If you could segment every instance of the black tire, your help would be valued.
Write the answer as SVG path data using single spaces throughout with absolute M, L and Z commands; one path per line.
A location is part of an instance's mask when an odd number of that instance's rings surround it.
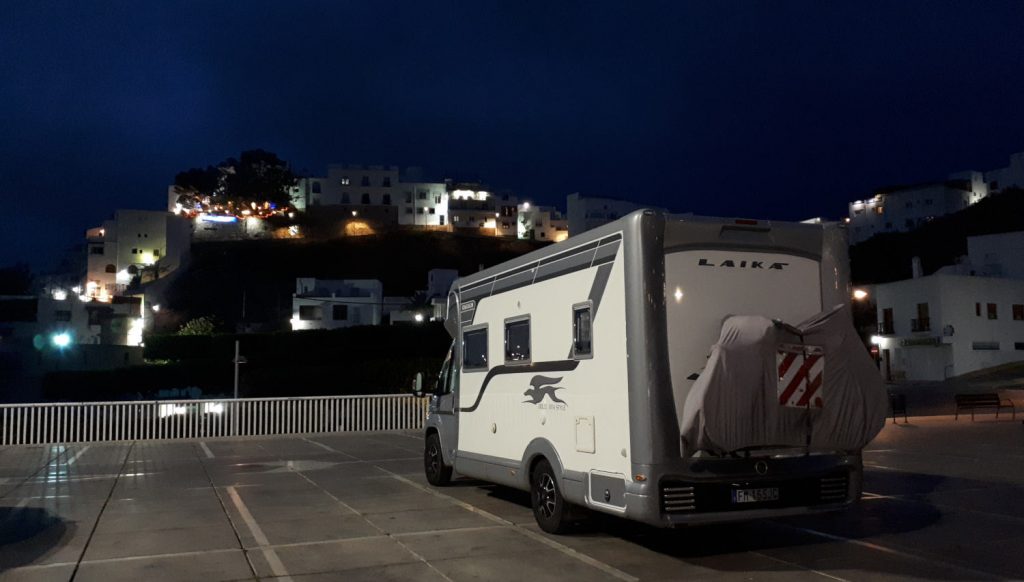
M 531 502 L 534 515 L 538 524 L 543 531 L 554 534 L 563 534 L 574 530 L 577 523 L 580 519 L 582 509 L 568 503 L 561 494 L 556 476 L 548 460 L 542 459 L 536 465 L 531 475 Z
M 446 486 L 451 482 L 452 468 L 444 463 L 440 439 L 436 433 L 432 433 L 427 436 L 425 443 L 424 456 L 424 468 L 426 477 L 429 483 L 434 486 Z

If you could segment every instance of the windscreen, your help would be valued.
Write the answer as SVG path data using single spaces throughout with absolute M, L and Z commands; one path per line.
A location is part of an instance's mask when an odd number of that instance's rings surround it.
M 704 368 L 712 345 L 717 341 L 725 318 L 732 315 L 759 315 L 793 324 L 799 323 L 822 311 L 819 261 L 795 255 L 765 252 L 697 249 L 666 253 L 665 261 L 667 333 L 673 390 L 678 414 L 697 375 Z

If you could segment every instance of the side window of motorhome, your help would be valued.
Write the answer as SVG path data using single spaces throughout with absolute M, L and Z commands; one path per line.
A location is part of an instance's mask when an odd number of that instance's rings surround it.
M 505 320 L 505 361 L 509 363 L 530 361 L 530 321 L 529 316 Z
M 573 308 L 573 358 L 582 358 L 591 357 L 593 353 L 592 322 L 592 306 L 589 302 L 585 304 L 575 305 Z
M 463 370 L 467 372 L 473 371 L 488 370 L 487 331 L 487 326 L 474 329 L 469 329 L 463 332 Z

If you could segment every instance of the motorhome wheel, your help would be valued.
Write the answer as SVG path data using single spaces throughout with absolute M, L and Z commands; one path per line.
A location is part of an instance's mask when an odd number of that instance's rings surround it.
M 450 484 L 452 472 L 452 467 L 445 465 L 443 460 L 440 440 L 436 433 L 432 433 L 426 437 L 424 456 L 424 468 L 427 479 L 430 484 L 436 486 L 444 486 Z

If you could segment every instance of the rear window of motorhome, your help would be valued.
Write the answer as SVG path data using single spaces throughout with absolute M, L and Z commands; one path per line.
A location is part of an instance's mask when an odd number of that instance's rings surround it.
M 573 308 L 573 353 L 574 357 L 581 357 L 590 356 L 593 350 L 592 333 L 592 309 L 590 305 L 578 306 Z
M 487 347 L 487 328 L 484 327 L 476 329 L 468 330 L 463 332 L 463 369 L 467 371 L 478 370 L 485 370 L 488 368 Z
M 530 360 L 530 320 L 527 318 L 508 321 L 505 324 L 505 358 L 506 362 L 522 362 Z

